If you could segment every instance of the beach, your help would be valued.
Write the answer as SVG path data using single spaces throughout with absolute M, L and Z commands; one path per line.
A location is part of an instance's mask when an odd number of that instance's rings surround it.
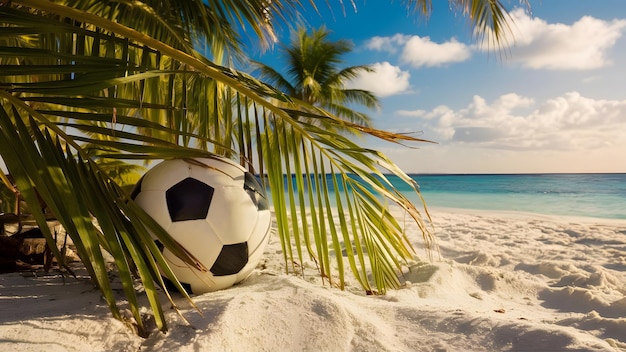
M 247 280 L 229 289 L 193 297 L 200 313 L 179 297 L 175 298 L 182 309 L 182 318 L 167 303 L 165 308 L 170 331 L 165 334 L 155 331 L 147 338 L 140 338 L 110 314 L 105 302 L 81 270 L 78 278 L 63 277 L 58 273 L 25 272 L 0 275 L 0 351 L 408 351 L 626 351 L 626 220 L 555 216 L 516 212 L 479 211 L 432 208 L 431 212 L 439 250 L 429 260 L 416 225 L 405 222 L 407 235 L 417 250 L 416 260 L 403 269 L 402 288 L 377 296 L 367 296 L 350 278 L 344 291 L 322 284 L 311 263 L 303 263 L 304 277 L 286 273 L 279 239 L 274 234 L 258 267 Z M 395 209 L 400 220 L 404 215 Z

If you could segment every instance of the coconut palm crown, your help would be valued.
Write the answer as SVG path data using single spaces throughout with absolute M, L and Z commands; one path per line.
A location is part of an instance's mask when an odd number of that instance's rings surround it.
M 325 27 L 317 28 L 309 34 L 306 28 L 300 27 L 295 33 L 290 45 L 280 47 L 279 55 L 285 59 L 285 75 L 270 67 L 259 62 L 254 62 L 261 74 L 261 78 L 289 96 L 297 98 L 311 105 L 323 108 L 339 117 L 365 125 L 370 125 L 371 121 L 367 114 L 351 109 L 348 105 L 356 103 L 370 109 L 379 108 L 379 101 L 374 94 L 366 90 L 346 88 L 346 84 L 363 72 L 373 71 L 369 66 L 363 65 L 340 68 L 342 61 L 341 56 L 351 51 L 353 46 L 351 42 L 347 40 L 330 41 L 329 37 L 330 33 Z
M 110 166 L 120 161 L 144 161 L 220 155 L 236 159 L 252 171 L 264 175 L 271 192 L 277 232 L 283 246 L 287 272 L 306 257 L 314 259 L 324 281 L 342 288 L 346 272 L 350 272 L 368 293 L 381 293 L 399 285 L 398 272 L 415 255 L 397 220 L 390 213 L 388 204 L 397 204 L 421 228 L 427 245 L 433 240 L 426 213 L 410 201 L 390 183 L 385 173 L 396 175 L 419 194 L 416 183 L 382 153 L 360 146 L 335 130 L 366 134 L 394 143 L 421 142 L 415 137 L 383 131 L 349 120 L 332 104 L 342 104 L 322 91 L 292 96 L 239 70 L 216 64 L 225 52 L 240 50 L 237 27 L 252 28 L 262 41 L 274 39 L 274 21 L 287 18 L 299 2 L 285 1 L 140 0 L 134 1 L 66 0 L 0 0 L 0 156 L 12 178 L 0 178 L 11 192 L 16 191 L 29 206 L 30 217 L 38 224 L 60 265 L 71 273 L 49 227 L 42 202 L 67 232 L 94 284 L 100 289 L 113 314 L 143 335 L 147 334 L 138 298 L 145 295 L 158 329 L 167 331 L 160 295 L 165 294 L 176 309 L 160 273 L 164 274 L 185 294 L 150 234 L 189 265 L 200 270 L 208 270 L 133 202 L 128 191 L 111 175 Z M 503 4 L 493 0 L 451 0 L 466 13 L 480 34 L 492 30 L 497 36 L 508 19 Z M 132 317 L 122 315 L 102 250 L 110 254 Z M 420 12 L 430 12 L 430 1 L 406 1 Z M 200 42 L 212 48 L 210 60 L 196 49 Z M 322 128 L 310 120 L 322 121 L 333 128 Z M 285 182 L 284 175 L 294 175 L 291 182 Z M 346 257 L 330 255 L 345 252 Z

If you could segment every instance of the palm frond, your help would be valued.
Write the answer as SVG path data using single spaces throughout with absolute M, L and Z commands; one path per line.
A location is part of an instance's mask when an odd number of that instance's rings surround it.
M 243 72 L 215 64 L 194 50 L 198 33 L 189 33 L 200 26 L 215 43 L 228 42 L 233 34 L 228 27 L 216 34 L 211 26 L 232 21 L 250 24 L 256 33 L 272 32 L 271 15 L 289 7 L 293 2 L 250 2 L 152 1 L 115 3 L 81 0 L 66 2 L 15 0 L 0 6 L 0 154 L 28 204 L 43 199 L 72 238 L 89 273 L 104 296 L 115 317 L 122 319 L 109 280 L 102 250 L 111 252 L 135 321 L 127 321 L 145 334 L 133 280 L 140 279 L 159 328 L 166 331 L 157 285 L 169 296 L 161 275 L 168 277 L 184 293 L 151 236 L 156 236 L 162 244 L 192 267 L 206 271 L 202 264 L 173 239 L 131 199 L 130 194 L 109 174 L 105 162 L 201 157 L 217 154 L 234 158 L 264 176 L 271 193 L 277 227 L 287 263 L 302 262 L 307 256 L 317 262 L 322 279 L 342 288 L 348 269 L 368 293 L 381 292 L 399 285 L 398 270 L 415 254 L 398 221 L 390 214 L 388 204 L 395 203 L 407 212 L 419 226 L 428 245 L 433 239 L 427 210 L 418 208 L 390 182 L 387 173 L 397 176 L 419 194 L 416 183 L 380 152 L 362 147 L 338 131 L 367 134 L 394 143 L 425 142 L 416 137 L 379 130 L 346 120 L 307 100 L 287 95 Z M 32 211 L 54 253 L 61 259 L 41 209 Z M 184 20 L 169 23 L 169 5 Z M 125 14 L 129 8 L 134 15 L 147 21 L 143 26 Z
M 280 52 L 285 58 L 284 74 L 260 62 L 254 61 L 253 66 L 259 73 L 260 78 L 268 82 L 287 95 L 303 101 L 308 104 L 326 109 L 340 117 L 353 122 L 368 126 L 371 122 L 371 118 L 365 113 L 354 110 L 350 105 L 354 103 L 363 105 L 368 108 L 379 108 L 378 98 L 371 93 L 363 90 L 346 89 L 345 85 L 348 81 L 357 77 L 359 73 L 372 71 L 369 66 L 363 65 L 341 68 L 337 67 L 344 61 L 340 57 L 351 50 L 352 44 L 345 40 L 332 41 L 328 39 L 330 33 L 324 26 L 308 33 L 306 28 L 300 27 L 293 34 L 292 42 L 287 46 L 283 46 Z
M 474 30 L 474 34 L 477 38 L 482 40 L 487 34 L 490 41 L 488 44 L 494 48 L 506 48 L 511 44 L 506 42 L 507 34 L 511 34 L 511 29 L 509 25 L 512 21 L 504 3 L 500 0 L 448 0 L 450 8 L 461 11 L 463 15 L 467 16 Z M 432 0 L 404 0 L 403 2 L 412 12 L 423 15 L 428 16 L 433 10 Z M 528 0 L 520 0 L 514 2 L 517 2 L 527 9 L 531 8 Z

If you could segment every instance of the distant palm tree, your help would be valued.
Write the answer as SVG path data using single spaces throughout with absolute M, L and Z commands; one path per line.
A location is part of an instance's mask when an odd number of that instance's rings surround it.
M 204 157 L 217 154 L 240 158 L 241 163 L 266 175 L 271 191 L 277 227 L 288 263 L 301 261 L 305 251 L 318 262 L 321 276 L 342 287 L 344 267 L 343 257 L 328 254 L 346 252 L 349 269 L 367 292 L 380 292 L 399 285 L 398 270 L 414 254 L 397 221 L 390 215 L 386 199 L 402 207 L 422 229 L 425 241 L 432 240 L 421 211 L 391 184 L 380 168 L 400 178 L 417 191 L 417 184 L 381 153 L 359 146 L 346 137 L 301 119 L 324 119 L 329 127 L 368 134 L 391 142 L 420 141 L 405 135 L 390 133 L 347 121 L 306 96 L 298 100 L 240 71 L 215 64 L 227 54 L 241 54 L 236 26 L 250 27 L 263 39 L 273 40 L 273 20 L 288 17 L 296 1 L 139 0 L 135 1 L 66 0 L 62 1 L 20 0 L 0 1 L 0 155 L 53 252 L 63 266 L 63 258 L 47 226 L 45 211 L 36 205 L 42 202 L 68 232 L 85 266 L 115 316 L 145 334 L 137 295 L 146 295 L 159 330 L 167 330 L 157 287 L 162 285 L 161 270 L 182 290 L 149 233 L 156 235 L 162 244 L 194 268 L 206 269 L 131 200 L 128 192 L 109 174 L 109 165 L 120 160 L 155 160 L 179 157 Z M 499 0 L 456 0 L 480 32 L 497 31 L 507 22 Z M 101 248 L 111 254 L 134 320 L 123 319 L 111 285 Z M 430 1 L 407 1 L 419 11 L 430 12 Z M 210 61 L 195 49 L 205 43 L 212 48 Z M 336 208 L 329 207 L 331 188 L 344 190 L 336 193 Z M 296 176 L 284 192 L 284 174 Z M 135 291 L 135 279 L 142 281 L 143 291 Z M 338 271 L 331 270 L 330 260 L 334 260 Z M 312 184 L 311 192 L 297 192 Z M 7 177 L 0 180 L 12 190 Z
M 350 52 L 353 46 L 351 42 L 346 40 L 331 41 L 329 38 L 330 32 L 324 27 L 314 30 L 309 34 L 306 28 L 300 27 L 294 34 L 292 42 L 288 45 L 281 46 L 278 55 L 284 58 L 284 74 L 258 61 L 253 61 L 254 65 L 260 72 L 260 78 L 266 81 L 289 96 L 299 99 L 308 104 L 325 109 L 339 117 L 349 121 L 370 126 L 371 120 L 366 114 L 355 110 L 348 105 L 357 103 L 370 109 L 379 108 L 379 101 L 373 93 L 365 90 L 347 88 L 347 83 L 363 72 L 372 72 L 371 68 L 366 65 L 353 66 L 343 68 L 339 66 L 343 63 L 341 56 Z

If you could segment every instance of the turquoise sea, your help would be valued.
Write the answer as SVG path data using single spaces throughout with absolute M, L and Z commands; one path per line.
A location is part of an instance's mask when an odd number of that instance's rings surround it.
M 626 219 L 626 174 L 618 174 L 414 174 L 410 175 L 419 185 L 426 204 L 430 207 L 441 207 L 488 210 L 517 211 L 551 215 L 578 216 L 613 219 Z M 394 176 L 388 176 L 389 180 L 413 201 L 418 201 L 417 196 L 412 193 L 409 187 Z
M 473 175 L 411 175 L 418 183 L 428 206 L 491 210 L 519 211 L 553 215 L 578 216 L 618 219 L 626 219 L 626 174 L 481 174 Z M 391 181 L 398 184 L 397 180 Z

